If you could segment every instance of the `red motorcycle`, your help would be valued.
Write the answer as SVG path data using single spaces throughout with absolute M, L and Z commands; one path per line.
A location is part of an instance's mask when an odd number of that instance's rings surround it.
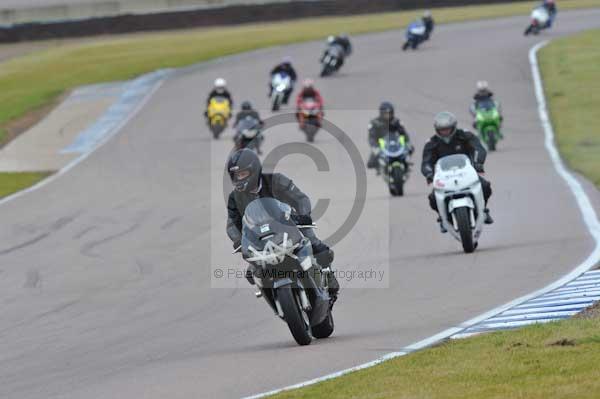
M 313 142 L 316 134 L 321 127 L 323 116 L 322 104 L 318 102 L 315 98 L 309 97 L 304 99 L 299 103 L 298 112 L 299 127 L 306 135 L 308 142 Z

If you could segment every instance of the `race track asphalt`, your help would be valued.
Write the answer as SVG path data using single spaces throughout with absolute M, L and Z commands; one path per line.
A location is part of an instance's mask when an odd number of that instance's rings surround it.
M 591 251 L 592 243 L 568 188 L 555 172 L 544 147 L 527 55 L 535 42 L 600 26 L 600 10 L 560 13 L 555 29 L 535 38 L 521 36 L 528 17 L 522 17 L 439 26 L 431 41 L 416 52 L 403 53 L 401 31 L 356 36 L 354 54 L 339 75 L 316 81 L 327 102 L 327 117 L 347 134 L 364 159 L 367 155 L 366 126 L 382 99 L 393 101 L 417 148 L 414 161 L 418 166 L 423 145 L 431 133 L 434 113 L 447 109 L 457 113 L 463 126 L 470 126 L 468 108 L 476 80 L 487 79 L 504 106 L 506 139 L 487 162 L 487 176 L 495 189 L 490 205 L 497 223 L 484 230 L 479 249 L 472 256 L 462 253 L 459 243 L 439 233 L 426 199 L 428 188 L 416 167 L 403 198 L 390 198 L 382 180 L 368 171 L 365 208 L 355 227 L 335 247 L 337 268 L 344 272 L 376 269 L 385 273 L 383 281 L 346 281 L 335 311 L 336 330 L 331 338 L 298 348 L 285 326 L 240 278 L 213 279 L 215 269 L 242 266 L 226 237 L 222 179 L 224 163 L 231 145 L 231 131 L 215 142 L 204 125 L 202 114 L 206 93 L 216 76 L 226 77 L 237 101 L 250 98 L 259 108 L 267 108 L 266 90 L 268 69 L 284 55 L 292 55 L 302 77 L 317 75 L 322 43 L 308 43 L 253 52 L 182 70 L 170 78 L 118 135 L 75 168 L 49 185 L 0 207 L 0 398 L 234 398 L 285 386 L 368 361 L 411 344 L 547 284 L 574 268 Z M 318 221 L 320 236 L 327 237 L 345 220 L 355 199 L 354 164 L 334 137 L 321 131 L 315 145 L 328 159 L 330 171 L 319 171 L 304 155 L 288 155 L 275 169 L 287 174 L 312 197 L 329 199 L 328 208 Z M 266 131 L 265 151 L 304 138 L 294 124 L 283 124 Z

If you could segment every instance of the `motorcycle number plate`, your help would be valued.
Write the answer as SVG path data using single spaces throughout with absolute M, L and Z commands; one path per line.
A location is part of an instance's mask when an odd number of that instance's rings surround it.
M 270 227 L 269 224 L 265 224 L 261 226 L 260 227 L 260 231 L 261 233 L 265 233 L 270 231 Z

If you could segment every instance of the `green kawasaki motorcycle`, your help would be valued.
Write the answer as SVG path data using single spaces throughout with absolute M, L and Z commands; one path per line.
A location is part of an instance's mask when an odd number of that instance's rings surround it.
M 496 103 L 492 100 L 487 100 L 479 102 L 475 106 L 475 126 L 479 133 L 480 137 L 490 151 L 495 151 L 498 143 L 503 137 L 500 129 L 501 125 L 501 117 Z

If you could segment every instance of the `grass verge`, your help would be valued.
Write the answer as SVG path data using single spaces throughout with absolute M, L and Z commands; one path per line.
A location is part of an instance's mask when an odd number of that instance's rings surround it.
M 600 398 L 600 317 L 589 318 L 578 318 L 554 323 L 534 325 L 516 331 L 491 333 L 468 339 L 448 342 L 433 348 L 389 361 L 381 365 L 299 390 L 289 391 L 272 397 L 278 399 L 358 398 L 363 399 L 442 398 L 490 398 L 540 398 Z
M 539 60 L 544 82 L 545 90 L 560 152 L 570 167 L 588 178 L 600 188 L 600 127 L 598 121 L 598 110 L 600 110 L 600 30 L 593 30 L 571 37 L 555 40 L 540 51 Z
M 10 173 L 6 172 L 4 173 L 0 173 L 0 198 L 2 198 L 33 185 L 52 174 L 51 172 L 26 172 Z
M 277 23 L 250 24 L 241 26 L 116 36 L 94 40 L 86 39 L 83 43 L 66 45 L 34 52 L 28 55 L 11 59 L 0 65 L 0 128 L 8 128 L 7 138 L 14 137 L 8 123 L 50 103 L 66 91 L 80 85 L 129 79 L 149 71 L 167 67 L 179 67 L 223 56 L 265 47 L 322 38 L 332 33 L 345 31 L 354 34 L 401 28 L 416 16 L 418 12 L 394 12 L 358 16 L 317 18 Z M 439 8 L 434 11 L 438 23 L 458 22 L 468 20 L 516 15 L 526 15 L 536 2 L 446 8 Z M 591 7 L 600 7 L 600 0 L 569 0 L 561 3 L 561 10 Z

